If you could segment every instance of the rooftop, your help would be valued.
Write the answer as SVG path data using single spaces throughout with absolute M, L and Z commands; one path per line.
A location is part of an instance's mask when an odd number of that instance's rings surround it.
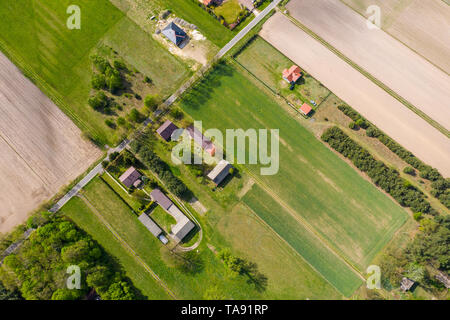
M 171 138 L 174 131 L 178 129 L 178 127 L 169 120 L 167 120 L 156 130 L 157 132 L 164 140 L 169 141 Z
M 283 78 L 289 82 L 291 82 L 289 83 L 295 82 L 301 77 L 302 73 L 302 72 L 299 66 L 294 65 L 289 68 L 290 69 L 285 69 L 283 72 Z
M 211 172 L 207 175 L 209 179 L 210 179 L 217 185 L 219 185 L 228 175 L 232 167 L 230 163 L 229 162 L 225 160 L 221 160 Z
M 187 38 L 187 34 L 179 27 L 175 24 L 176 23 L 171 22 L 161 31 L 169 40 L 178 46 L 180 46 L 182 42 L 186 40 Z
M 142 175 L 133 167 L 131 167 L 123 173 L 119 178 L 120 181 L 128 188 L 130 188 Z

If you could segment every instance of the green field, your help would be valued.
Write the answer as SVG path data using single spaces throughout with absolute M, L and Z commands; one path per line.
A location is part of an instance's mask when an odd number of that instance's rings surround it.
M 245 76 L 230 66 L 220 66 L 213 73 L 182 101 L 181 106 L 196 120 L 203 120 L 203 128 L 218 128 L 223 132 L 230 128 L 276 128 L 280 129 L 280 170 L 275 176 L 260 176 L 258 166 L 246 166 L 245 168 L 270 195 L 291 217 L 282 220 L 294 218 L 313 230 L 340 258 L 346 260 L 361 272 L 392 237 L 395 232 L 407 219 L 407 213 L 367 181 L 361 178 L 358 173 L 327 148 L 276 103 Z M 291 223 L 278 223 L 277 231 L 287 242 L 296 233 L 296 229 Z M 342 293 L 347 294 L 354 284 L 347 286 L 339 286 L 335 283 Z M 324 274 L 330 282 L 335 278 L 335 274 Z M 313 244 L 304 242 L 305 248 Z M 303 257 L 317 269 L 313 262 Z M 340 259 L 336 257 L 336 265 Z
M 91 86 L 92 67 L 89 57 L 103 41 L 122 54 L 127 63 L 154 78 L 155 85 L 163 95 L 176 88 L 179 83 L 190 74 L 185 66 L 143 31 L 107 0 L 99 0 L 95 1 L 83 0 L 38 1 L 34 0 L 3 0 L 0 9 L 0 49 L 58 105 L 84 132 L 88 132 L 102 144 L 106 143 L 113 145 L 119 142 L 120 134 L 105 125 L 105 116 L 91 109 L 87 104 Z M 69 30 L 65 24 L 69 16 L 66 12 L 69 5 L 78 5 L 81 9 L 81 30 Z M 163 69 L 164 73 L 158 72 Z
M 291 67 L 294 63 L 282 54 L 262 38 L 258 37 L 250 43 L 248 47 L 235 58 L 238 62 L 274 91 L 278 92 L 287 98 L 293 103 L 307 102 L 310 105 L 310 100 L 314 100 L 318 105 L 330 94 L 329 90 L 303 70 L 303 76 L 298 82 L 294 90 L 289 89 L 290 85 L 286 81 L 282 79 L 282 74 L 283 70 Z

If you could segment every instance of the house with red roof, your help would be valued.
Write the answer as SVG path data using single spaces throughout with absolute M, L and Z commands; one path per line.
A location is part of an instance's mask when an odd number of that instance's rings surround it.
M 215 4 L 219 3 L 218 2 L 217 0 L 204 0 L 202 1 L 205 6 L 209 6 Z
M 303 113 L 303 114 L 307 116 L 307 115 L 311 113 L 312 109 L 312 107 L 305 103 L 298 109 Z
M 302 71 L 299 66 L 294 65 L 289 68 L 290 69 L 285 69 L 282 74 L 284 80 L 291 84 L 295 84 L 302 75 Z

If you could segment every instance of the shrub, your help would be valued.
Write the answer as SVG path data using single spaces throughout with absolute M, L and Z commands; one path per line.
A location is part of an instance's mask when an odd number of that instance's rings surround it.
M 97 90 L 104 89 L 106 86 L 106 80 L 104 75 L 102 74 L 95 74 L 92 79 L 91 82 L 92 88 Z
M 115 127 L 116 129 L 116 125 L 115 122 L 111 119 L 106 119 L 105 122 L 105 124 L 109 127 L 114 129 Z
M 413 214 L 413 218 L 417 221 L 420 221 L 421 220 L 423 215 L 422 212 L 417 212 Z
M 145 117 L 135 108 L 133 108 L 128 115 L 129 120 L 136 123 L 139 123 L 145 120 Z
M 355 129 L 357 127 L 355 122 L 350 122 L 348 126 L 350 129 Z
M 158 104 L 156 98 L 156 96 L 148 95 L 147 95 L 144 100 L 144 105 L 152 111 L 155 111 L 157 108 Z
M 408 166 L 404 168 L 403 171 L 405 173 L 411 175 L 413 175 L 415 172 L 413 168 L 409 166 Z
M 106 96 L 104 92 L 100 91 L 95 96 L 91 96 L 88 100 L 88 104 L 95 110 L 103 113 L 108 114 L 111 112 L 109 105 L 109 100 L 107 96 Z

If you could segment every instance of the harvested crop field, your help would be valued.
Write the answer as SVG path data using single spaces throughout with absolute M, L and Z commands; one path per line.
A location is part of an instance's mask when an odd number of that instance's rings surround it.
M 448 130 L 450 130 L 450 109 L 447 104 L 450 99 L 450 77 L 445 73 L 382 30 L 372 30 L 368 28 L 366 19 L 344 4 L 338 1 L 324 0 L 291 0 L 288 5 L 290 15 L 315 33 L 363 69 Z
M 341 0 L 365 17 L 370 16 L 365 12 L 370 5 L 376 5 L 380 7 L 381 11 L 381 28 L 399 40 L 446 72 L 450 74 L 450 40 L 450 6 L 441 0 L 398 0 L 394 1 L 376 0 Z
M 297 64 L 308 71 L 311 75 L 322 83 L 339 97 L 372 122 L 379 128 L 426 163 L 435 167 L 446 177 L 450 177 L 450 140 L 424 120 L 410 110 L 405 106 L 314 39 L 301 30 L 280 13 L 270 18 L 261 31 L 261 36 Z
M 37 206 L 57 193 L 60 189 L 85 171 L 102 153 L 91 144 L 82 139 L 80 130 L 75 126 L 65 114 L 32 83 L 22 75 L 19 70 L 0 52 L 0 155 L 0 202 L 2 206 L 0 213 L 0 232 L 6 232 L 24 221 L 30 211 L 34 210 Z

